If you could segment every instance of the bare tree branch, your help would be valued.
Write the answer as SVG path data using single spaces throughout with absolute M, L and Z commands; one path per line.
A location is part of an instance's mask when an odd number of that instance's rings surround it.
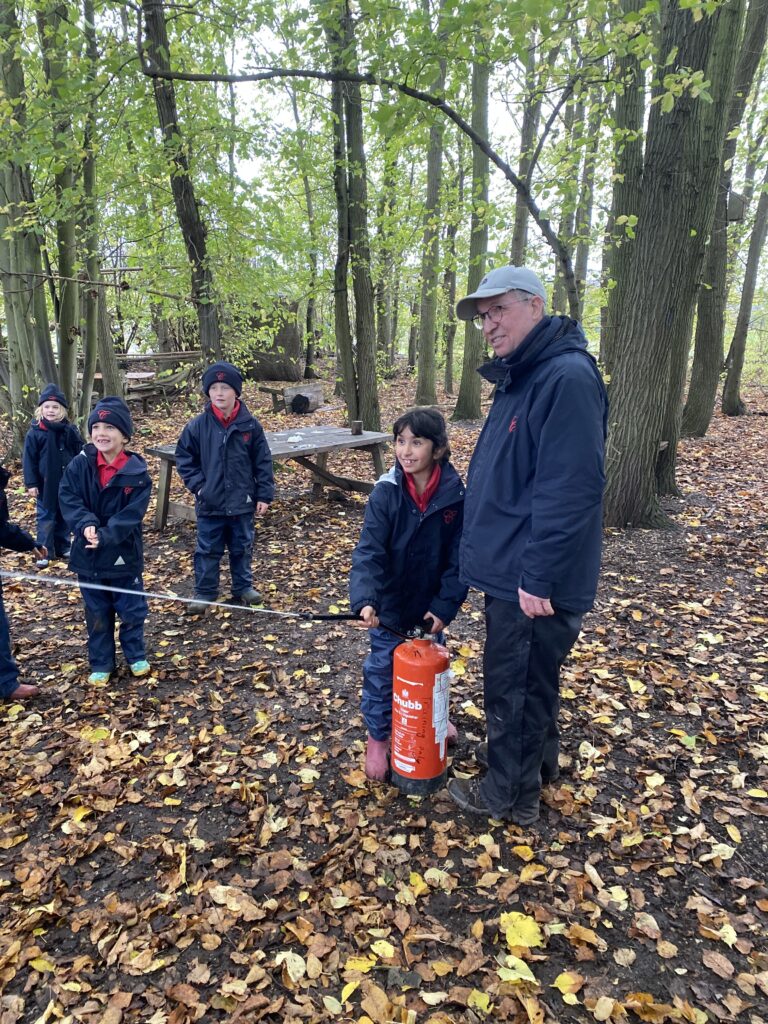
M 240 75 L 170 71 L 159 68 L 144 51 L 143 72 L 147 77 L 178 81 L 229 83 L 262 82 L 286 78 L 307 78 L 330 82 L 345 81 L 392 89 L 435 108 L 456 124 L 504 175 L 522 197 L 533 220 L 552 249 L 560 264 L 568 295 L 571 314 L 575 318 L 578 312 L 578 294 L 570 257 L 567 249 L 533 198 L 528 186 L 487 142 L 471 126 L 461 115 L 440 97 L 394 80 L 378 77 L 369 72 L 325 71 L 306 69 L 268 68 L 263 71 Z

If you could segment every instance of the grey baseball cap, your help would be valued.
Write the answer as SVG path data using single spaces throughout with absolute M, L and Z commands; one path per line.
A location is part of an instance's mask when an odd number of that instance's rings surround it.
M 477 314 L 476 300 L 495 297 L 512 290 L 524 291 L 540 297 L 546 302 L 546 291 L 539 277 L 529 269 L 510 265 L 493 269 L 483 277 L 476 291 L 457 302 L 456 313 L 460 320 L 470 320 Z

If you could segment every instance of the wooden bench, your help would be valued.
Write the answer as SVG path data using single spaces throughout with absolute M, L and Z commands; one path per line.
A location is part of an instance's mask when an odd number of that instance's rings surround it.
M 336 475 L 329 470 L 327 464 L 329 456 L 334 452 L 352 449 L 369 451 L 376 479 L 384 472 L 382 446 L 391 440 L 391 434 L 369 431 L 353 434 L 349 428 L 326 426 L 311 426 L 307 428 L 265 433 L 273 461 L 295 461 L 311 473 L 313 496 L 318 497 L 326 485 L 348 491 L 371 493 L 376 480 L 361 480 Z M 176 444 L 148 448 L 147 453 L 158 457 L 160 461 L 155 522 L 157 530 L 164 530 L 169 515 L 189 521 L 196 521 L 195 508 L 188 504 L 170 500 L 172 470 L 176 463 Z
M 258 391 L 271 395 L 273 412 L 290 411 L 303 414 L 312 412 L 324 404 L 323 382 L 309 382 L 283 388 L 275 388 L 267 386 L 259 386 Z M 296 404 L 295 399 L 305 399 L 300 404 L 300 409 Z

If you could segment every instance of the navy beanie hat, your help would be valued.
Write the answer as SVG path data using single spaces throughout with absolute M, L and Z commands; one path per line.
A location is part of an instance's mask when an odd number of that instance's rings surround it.
M 202 390 L 205 395 L 208 395 L 210 387 L 217 382 L 224 383 L 233 388 L 238 398 L 242 390 L 243 380 L 242 376 L 235 366 L 225 361 L 221 361 L 215 363 L 207 369 L 203 375 L 202 382 Z
M 38 401 L 38 407 L 47 401 L 55 401 L 66 409 L 68 407 L 68 403 L 64 394 L 54 383 L 47 383 L 41 392 Z
M 96 405 L 89 417 L 87 425 L 89 433 L 94 424 L 99 422 L 109 424 L 118 428 L 128 440 L 133 434 L 133 425 L 129 408 L 123 400 L 116 396 L 104 396 Z

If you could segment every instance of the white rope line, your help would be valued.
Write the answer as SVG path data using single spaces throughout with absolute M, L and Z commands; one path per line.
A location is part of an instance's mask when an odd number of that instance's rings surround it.
M 103 591 L 141 596 L 147 599 L 169 603 L 202 604 L 219 609 L 248 611 L 253 614 L 264 614 L 279 617 L 311 620 L 311 615 L 299 612 L 281 611 L 248 605 L 214 601 L 208 601 L 195 597 L 190 598 L 169 594 L 128 589 L 105 584 L 92 583 L 49 575 L 40 575 L 0 570 L 0 577 L 9 579 L 39 583 L 55 586 Z

